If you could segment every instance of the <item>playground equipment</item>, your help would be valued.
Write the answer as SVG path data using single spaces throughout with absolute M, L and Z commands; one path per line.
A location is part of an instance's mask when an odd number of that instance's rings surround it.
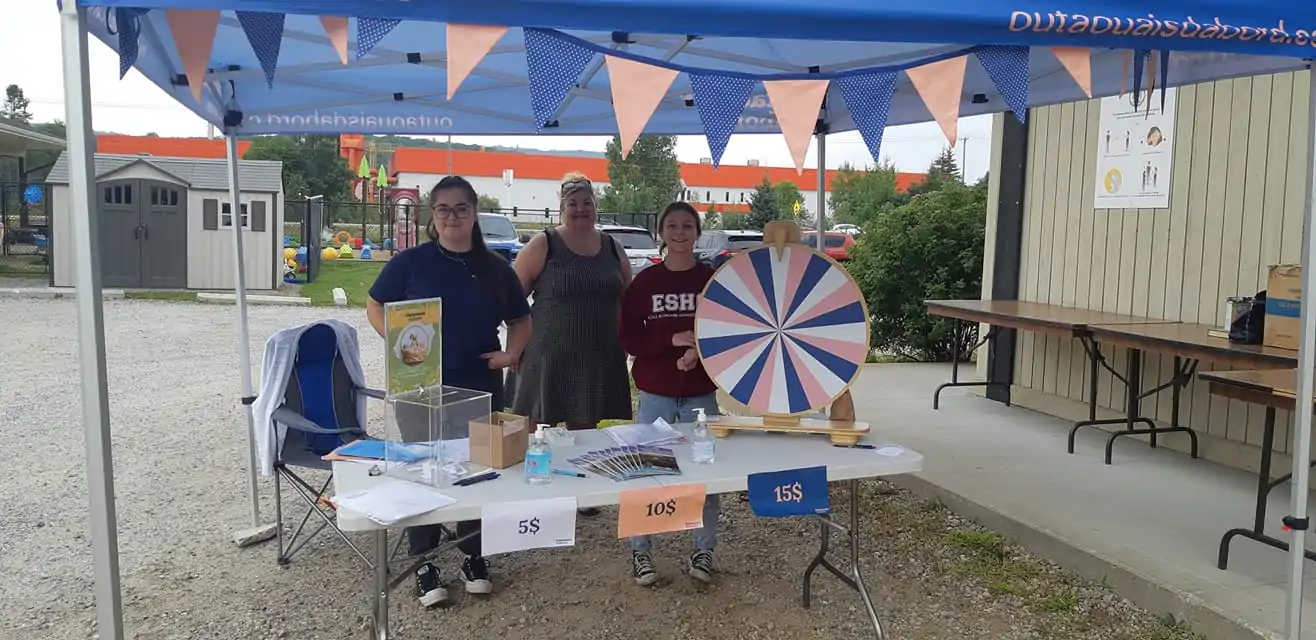
M 348 243 L 343 243 L 338 250 L 338 258 L 351 259 L 355 256 L 352 248 L 352 244 Z
M 321 252 L 321 259 L 325 261 L 331 261 L 337 259 L 339 256 L 339 251 L 331 247 L 325 247 Z

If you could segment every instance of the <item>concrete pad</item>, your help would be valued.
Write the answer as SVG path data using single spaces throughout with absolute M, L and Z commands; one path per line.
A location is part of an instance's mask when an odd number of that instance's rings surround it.
M 956 388 L 943 393 L 940 412 L 931 410 L 932 390 L 950 377 L 948 365 L 868 365 L 852 389 L 859 419 L 869 421 L 876 433 L 924 453 L 926 469 L 915 477 L 896 479 L 927 497 L 935 497 L 1030 549 L 1094 580 L 1106 580 L 1121 594 L 1156 612 L 1172 613 L 1212 638 L 1245 639 L 1281 637 L 1285 624 L 1287 554 L 1243 538 L 1234 539 L 1227 572 L 1215 568 L 1220 537 L 1229 528 L 1249 526 L 1253 514 L 1256 477 L 1251 474 L 1129 439 L 1117 440 L 1113 465 L 1103 465 L 1104 431 L 1081 430 L 1073 456 L 1065 452 L 1069 422 L 1024 409 L 1008 407 Z M 1288 489 L 1278 488 L 1269 497 L 1268 532 L 1285 540 L 1278 521 L 1288 510 Z M 1316 599 L 1316 563 L 1307 562 L 1308 602 Z M 1316 620 L 1305 619 L 1302 637 L 1316 639 Z M 1308 534 L 1308 546 L 1316 542 L 1316 535 Z
M 0 289 L 0 298 L 19 299 L 49 299 L 76 298 L 77 289 L 68 287 L 9 287 Z M 124 290 L 112 289 L 102 289 L 102 299 L 123 299 L 125 295 Z
M 249 294 L 245 297 L 249 304 L 256 304 L 290 306 L 309 306 L 312 301 L 308 298 L 302 297 L 271 295 Z M 236 300 L 236 294 L 220 293 L 197 293 L 197 301 L 205 303 L 234 304 Z

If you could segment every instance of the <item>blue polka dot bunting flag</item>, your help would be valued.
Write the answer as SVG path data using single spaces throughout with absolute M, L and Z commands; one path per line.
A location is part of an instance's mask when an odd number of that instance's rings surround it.
M 1142 97 L 1143 79 L 1146 63 L 1151 55 L 1151 50 L 1145 49 L 1139 49 L 1134 51 L 1133 62 L 1133 83 L 1132 90 L 1133 105 L 1136 109 L 1140 104 Z
M 896 72 L 876 72 L 868 74 L 844 76 L 833 81 L 839 87 L 849 112 L 875 162 L 880 161 L 880 150 L 892 103 L 897 76 Z
M 1029 97 L 1029 74 L 1030 48 L 1025 46 L 1000 46 L 992 45 L 983 48 L 977 52 L 976 56 L 1006 103 L 1021 123 L 1025 120 Z
M 756 81 L 748 78 L 689 73 L 689 77 L 696 107 L 702 123 L 710 150 L 713 166 L 717 168 L 731 136 L 737 127 L 741 115 Z
M 356 59 L 361 59 L 399 24 L 401 20 L 391 19 L 365 18 L 357 18 Z
M 537 133 L 550 123 L 596 52 L 573 41 L 556 36 L 551 32 L 540 29 L 527 28 L 523 30 L 528 70 L 528 78 L 532 108 L 534 113 Z
M 237 18 L 264 72 L 268 85 L 272 88 L 278 61 L 285 21 L 285 14 L 277 13 L 237 11 Z
M 107 29 L 111 35 L 117 36 L 117 40 L 120 64 L 119 65 L 120 78 L 122 79 L 135 63 L 139 53 L 138 43 L 140 32 L 140 16 L 146 13 L 145 9 L 129 8 L 116 8 L 111 10 L 113 14 L 113 27 Z

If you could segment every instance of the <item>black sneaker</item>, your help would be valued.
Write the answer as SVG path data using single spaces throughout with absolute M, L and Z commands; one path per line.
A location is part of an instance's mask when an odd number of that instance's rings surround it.
M 690 576 L 699 581 L 704 583 L 708 583 L 712 581 L 713 566 L 713 552 L 706 550 L 698 550 L 691 556 L 689 572 Z
M 632 561 L 633 576 L 636 584 L 643 586 L 653 585 L 658 580 L 658 575 L 651 557 L 648 552 L 633 552 Z
M 446 602 L 449 597 L 447 589 L 443 586 L 438 569 L 429 563 L 425 563 L 416 570 L 416 586 L 417 596 L 423 607 L 432 607 Z
M 463 563 L 462 574 L 465 585 L 465 590 L 468 594 L 487 595 L 493 593 L 493 586 L 490 579 L 487 561 L 482 557 L 477 556 L 473 557 L 468 556 Z

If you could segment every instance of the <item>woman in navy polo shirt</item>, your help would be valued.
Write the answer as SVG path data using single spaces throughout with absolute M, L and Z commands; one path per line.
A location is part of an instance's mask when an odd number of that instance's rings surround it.
M 367 316 L 378 334 L 384 335 L 384 305 L 391 302 L 438 297 L 443 299 L 442 342 L 443 384 L 492 393 L 495 412 L 506 408 L 503 370 L 518 363 L 531 334 L 530 310 L 522 286 L 509 264 L 486 247 L 478 223 L 476 190 L 463 178 L 450 175 L 439 182 L 430 193 L 431 220 L 426 230 L 431 241 L 400 252 L 387 263 L 368 293 Z M 479 521 L 458 523 L 457 536 L 467 538 L 458 546 L 467 556 L 461 569 L 466 593 L 487 594 L 493 592 L 487 565 L 480 552 Z M 416 571 L 418 598 L 427 607 L 445 602 L 449 597 L 436 567 L 427 562 Z M 408 534 L 412 556 L 435 549 L 439 541 L 438 525 L 410 528 Z M 502 324 L 507 324 L 507 347 L 501 345 L 497 332 Z

